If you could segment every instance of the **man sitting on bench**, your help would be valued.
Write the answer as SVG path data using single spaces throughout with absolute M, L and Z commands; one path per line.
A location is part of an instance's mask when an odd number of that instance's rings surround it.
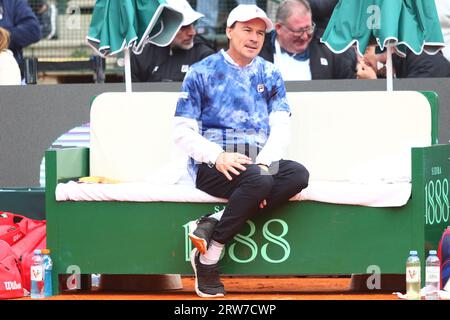
M 191 254 L 191 262 L 196 276 L 195 287 L 197 294 L 202 297 L 220 297 L 226 294 L 219 275 L 218 261 L 225 244 L 235 237 L 248 219 L 285 203 L 308 185 L 309 174 L 303 165 L 293 161 L 281 159 L 288 140 L 288 126 L 290 118 L 290 109 L 287 103 L 285 86 L 280 73 L 274 65 L 257 56 L 263 45 L 265 33 L 273 28 L 272 23 L 263 10 L 254 5 L 239 5 L 229 13 L 226 33 L 229 40 L 229 49 L 210 56 L 191 67 L 183 83 L 175 115 L 175 141 L 192 159 L 191 171 L 196 175 L 196 187 L 214 196 L 228 199 L 228 203 L 219 221 L 210 216 L 201 218 L 198 222 L 190 225 L 194 227 L 189 234 L 196 247 Z

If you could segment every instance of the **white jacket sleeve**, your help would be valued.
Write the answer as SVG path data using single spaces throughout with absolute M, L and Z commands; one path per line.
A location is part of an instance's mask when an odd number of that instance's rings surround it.
M 177 116 L 174 119 L 174 140 L 175 144 L 196 161 L 203 163 L 215 163 L 217 158 L 224 150 L 217 144 L 209 141 L 200 134 L 197 121 L 194 119 Z
M 273 162 L 282 159 L 286 152 L 288 146 L 290 133 L 290 113 L 285 111 L 275 111 L 270 114 L 269 117 L 270 134 L 266 143 L 258 155 L 256 159 L 256 164 L 264 164 L 268 166 Z

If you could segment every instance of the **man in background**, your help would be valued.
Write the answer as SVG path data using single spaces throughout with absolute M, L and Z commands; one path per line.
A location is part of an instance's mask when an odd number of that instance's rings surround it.
M 55 5 L 45 0 L 28 0 L 29 3 L 39 22 L 41 29 L 42 39 L 56 39 L 56 23 L 57 9 Z
M 319 36 L 315 34 L 316 29 L 316 25 L 312 19 L 312 11 L 309 2 L 305 0 L 285 0 L 279 5 L 276 16 L 275 30 L 266 35 L 264 45 L 260 53 L 260 56 L 273 63 L 279 68 L 285 81 L 327 79 L 350 79 L 355 78 L 356 64 L 356 56 L 352 49 L 341 54 L 335 54 L 320 42 Z
M 196 34 L 194 23 L 204 15 L 192 9 L 188 2 L 184 0 L 180 0 L 173 7 L 183 13 L 184 18 L 181 28 L 170 45 L 162 48 L 152 44 L 145 46 L 143 51 L 140 55 L 132 54 L 131 58 L 132 81 L 137 82 L 142 82 L 183 81 L 184 77 L 190 66 L 215 52 L 212 46 L 204 39 Z

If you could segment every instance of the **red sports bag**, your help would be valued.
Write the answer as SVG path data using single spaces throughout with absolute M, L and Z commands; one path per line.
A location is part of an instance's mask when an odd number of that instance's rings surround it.
M 46 225 L 44 224 L 40 226 L 27 233 L 25 237 L 21 240 L 12 246 L 12 250 L 20 262 L 21 266 L 22 274 L 22 284 L 23 288 L 30 292 L 30 285 L 31 287 L 30 278 L 30 271 L 32 260 L 33 253 L 35 249 L 42 249 L 46 248 Z
M 16 222 L 20 221 L 12 214 L 7 212 L 0 212 L 0 240 L 5 240 L 8 244 L 12 245 L 21 239 L 24 235 L 20 227 Z
M 0 211 L 0 227 L 5 226 L 14 226 L 18 227 L 23 234 L 24 235 L 35 228 L 44 224 L 46 224 L 46 220 L 34 220 L 21 215 L 8 212 L 4 212 Z M 0 232 L 0 236 L 3 234 Z
M 11 245 L 10 249 L 18 260 L 20 264 L 22 280 L 21 283 L 23 288 L 30 292 L 30 269 L 32 261 L 31 260 L 35 249 L 44 249 L 46 246 L 46 221 L 42 219 L 42 221 L 30 219 L 21 215 L 15 214 L 8 212 L 0 212 L 0 239 L 3 239 Z M 4 271 L 0 270 L 0 274 Z
M 15 225 L 16 226 L 4 225 L 0 225 L 0 240 L 2 240 L 6 242 L 10 245 L 12 245 L 17 242 L 24 237 L 24 235 L 19 226 Z
M 20 265 L 18 260 L 12 251 L 10 245 L 4 241 L 0 239 L 0 299 L 8 299 L 22 297 L 24 293 L 22 286 L 22 281 L 20 269 Z
M 444 232 L 440 240 L 438 248 L 438 256 L 440 260 L 441 264 L 441 289 L 445 289 L 449 290 L 450 288 L 450 250 L 450 226 L 448 226 Z

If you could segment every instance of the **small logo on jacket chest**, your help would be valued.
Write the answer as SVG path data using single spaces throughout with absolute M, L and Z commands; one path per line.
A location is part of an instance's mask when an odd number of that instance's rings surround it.
M 189 69 L 189 65 L 182 65 L 181 67 L 181 71 L 182 73 L 186 73 Z

